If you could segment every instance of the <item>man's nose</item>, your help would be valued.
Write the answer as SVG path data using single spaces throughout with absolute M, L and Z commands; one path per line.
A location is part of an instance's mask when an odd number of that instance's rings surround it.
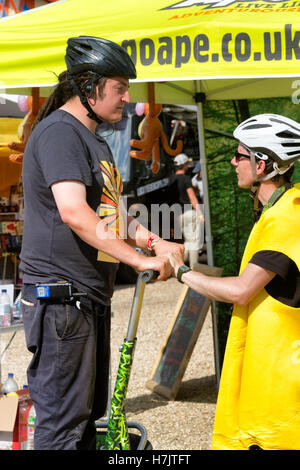
M 231 160 L 231 162 L 230 162 L 233 166 L 237 167 L 238 164 L 236 160 L 235 155 Z
M 122 98 L 122 102 L 123 101 L 127 103 L 131 102 L 130 101 L 130 96 L 129 91 L 126 91 L 123 96 Z

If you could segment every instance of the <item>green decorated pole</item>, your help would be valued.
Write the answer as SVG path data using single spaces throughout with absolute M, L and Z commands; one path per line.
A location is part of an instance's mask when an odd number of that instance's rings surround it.
M 129 323 L 126 337 L 123 343 L 116 382 L 111 404 L 110 414 L 104 447 L 104 450 L 130 450 L 130 444 L 125 412 L 124 406 L 130 375 L 136 341 L 136 336 L 140 315 L 145 286 L 146 283 L 151 281 L 157 274 L 150 270 L 139 274 L 134 295 Z
M 111 406 L 110 415 L 104 449 L 107 450 L 130 450 L 129 438 L 125 412 L 124 405 L 133 359 L 134 350 L 136 342 L 136 338 L 135 340 L 129 342 L 125 340 L 122 348 L 118 372 L 113 396 Z

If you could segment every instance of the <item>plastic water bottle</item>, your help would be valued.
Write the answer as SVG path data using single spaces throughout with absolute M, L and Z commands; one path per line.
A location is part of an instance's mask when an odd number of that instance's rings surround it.
M 11 310 L 10 299 L 6 289 L 2 289 L 2 291 L 0 297 L 0 326 L 4 327 L 12 325 L 11 324 Z
M 13 304 L 12 321 L 12 322 L 15 321 L 17 322 L 22 320 L 20 312 L 21 298 L 21 296 L 22 292 L 20 292 L 15 300 Z
M 8 377 L 7 379 L 2 386 L 2 393 L 5 394 L 16 392 L 19 388 L 17 383 L 14 378 L 13 373 L 8 373 Z
M 34 406 L 32 405 L 29 412 L 28 417 L 27 437 L 27 446 L 26 450 L 34 450 L 34 431 L 36 414 L 35 411 Z

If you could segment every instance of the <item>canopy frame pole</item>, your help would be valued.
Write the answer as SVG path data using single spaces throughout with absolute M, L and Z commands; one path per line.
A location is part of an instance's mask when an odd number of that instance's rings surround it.
M 203 112 L 203 102 L 196 99 L 200 96 L 203 98 L 203 94 L 197 92 L 197 87 L 199 86 L 199 82 L 195 82 L 196 91 L 195 100 L 197 107 L 197 126 L 198 130 L 199 152 L 202 172 L 203 190 L 204 215 L 205 221 L 205 237 L 207 253 L 207 261 L 209 266 L 214 266 L 212 240 L 209 196 L 207 164 L 205 145 L 204 121 Z M 220 377 L 220 363 L 219 346 L 217 326 L 217 307 L 215 302 L 213 300 L 211 309 L 212 315 L 213 336 L 214 348 L 214 353 L 217 387 L 219 387 Z
M 171 88 L 173 88 L 183 93 L 184 94 L 190 95 L 194 96 L 194 93 L 191 91 L 177 85 L 173 83 L 169 82 L 159 82 L 157 83 L 165 85 Z

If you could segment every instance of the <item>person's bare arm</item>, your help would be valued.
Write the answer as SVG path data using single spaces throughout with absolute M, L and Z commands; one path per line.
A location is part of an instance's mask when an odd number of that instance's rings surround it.
M 156 234 L 150 231 L 145 227 L 138 222 L 139 221 L 127 213 L 124 207 L 122 207 L 121 210 L 122 217 L 127 227 L 127 231 L 125 241 L 130 245 L 144 250 L 148 250 L 148 241 L 151 236 L 154 240 L 158 239 L 154 246 L 153 250 L 156 256 L 168 256 L 169 253 L 177 253 L 181 256 L 185 255 L 184 254 L 184 245 L 182 244 L 167 241 L 163 239 Z M 170 264 L 169 269 L 169 278 L 172 274 L 172 268 Z
M 172 242 L 167 241 L 163 239 L 156 234 L 150 231 L 142 225 L 134 218 L 127 213 L 127 226 L 129 227 L 126 241 L 132 246 L 135 246 L 144 250 L 148 248 L 148 241 L 149 237 L 158 238 L 159 240 L 155 246 L 154 250 L 156 254 L 160 253 L 168 254 L 175 251 L 182 255 L 184 254 L 184 245 L 178 243 Z
M 241 305 L 245 305 L 266 285 L 277 275 L 273 272 L 251 263 L 250 262 L 239 276 L 227 277 L 215 277 L 207 276 L 201 273 L 193 271 L 188 271 L 182 275 L 181 280 L 192 289 L 200 293 L 213 300 Z M 183 259 L 173 254 L 170 254 L 170 260 L 173 267 L 176 276 L 179 266 L 184 265 Z
M 194 190 L 192 187 L 191 187 L 186 190 L 191 204 L 193 208 L 194 209 L 195 209 L 201 221 L 203 219 L 203 215 L 201 212 L 199 203 Z
M 61 181 L 53 184 L 51 187 L 62 221 L 84 241 L 95 248 L 102 251 L 124 263 L 131 266 L 139 271 L 143 271 L 148 269 L 152 269 L 159 272 L 158 280 L 164 280 L 168 278 L 170 274 L 170 268 L 169 261 L 167 256 L 147 257 L 139 253 L 121 239 L 117 238 L 115 234 L 109 227 L 107 223 L 104 219 L 100 219 L 87 203 L 86 198 L 86 189 L 84 184 L 79 181 Z

